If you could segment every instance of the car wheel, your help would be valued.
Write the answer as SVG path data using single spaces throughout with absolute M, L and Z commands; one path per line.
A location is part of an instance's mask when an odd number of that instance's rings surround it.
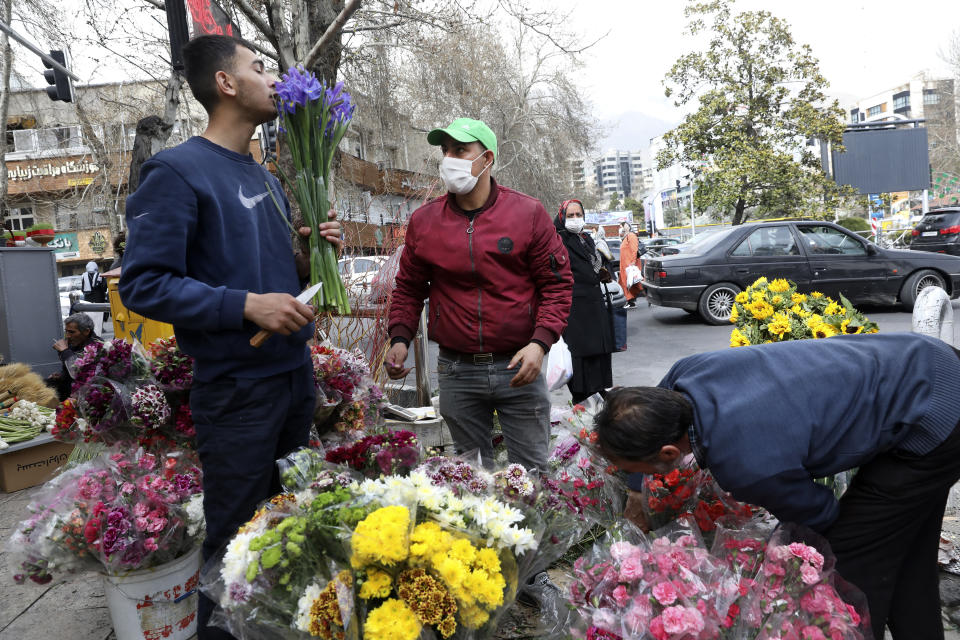
M 717 283 L 707 288 L 700 297 L 698 308 L 699 313 L 707 323 L 714 325 L 721 325 L 729 323 L 729 319 L 736 296 L 741 290 L 737 285 L 730 283 Z
M 921 290 L 930 286 L 936 286 L 946 290 L 946 286 L 944 278 L 937 272 L 929 269 L 924 269 L 911 274 L 906 280 L 903 285 L 900 294 L 901 303 L 907 311 L 911 311 Z

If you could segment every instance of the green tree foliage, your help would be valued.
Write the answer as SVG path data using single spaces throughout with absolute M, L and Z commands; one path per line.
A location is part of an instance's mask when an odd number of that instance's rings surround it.
M 614 191 L 610 198 L 609 205 L 609 210 L 617 210 L 623 203 L 620 198 L 619 192 Z
M 641 220 L 644 213 L 643 205 L 640 201 L 628 196 L 622 202 L 624 209 L 632 211 L 634 214 L 634 220 L 639 219 L 635 216 L 639 215 Z
M 863 218 L 857 217 L 846 217 L 838 220 L 836 223 L 851 231 L 866 231 L 871 229 L 871 226 L 869 222 Z
M 795 43 L 787 23 L 767 11 L 731 12 L 733 0 L 692 1 L 685 10 L 691 35 L 710 37 L 706 49 L 679 57 L 664 79 L 667 94 L 679 107 L 692 102 L 699 107 L 665 137 L 666 148 L 656 158 L 661 169 L 678 162 L 691 171 L 700 170 L 695 199 L 697 210 L 711 207 L 725 215 L 732 213 L 733 224 L 740 224 L 748 217 L 748 208 L 759 215 L 822 214 L 854 193 L 849 187 L 838 188 L 820 169 L 818 155 L 804 143 L 809 137 L 832 142 L 834 149 L 842 149 L 843 113 L 836 100 L 828 104 L 824 91 L 828 85 L 809 46 Z

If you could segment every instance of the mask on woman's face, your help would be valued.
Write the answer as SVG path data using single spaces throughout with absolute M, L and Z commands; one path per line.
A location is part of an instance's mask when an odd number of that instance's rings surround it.
M 473 190 L 478 181 L 479 176 L 472 175 L 472 165 L 477 159 L 484 157 L 484 153 L 471 160 L 448 157 L 443 158 L 440 165 L 440 175 L 448 191 L 457 194 L 466 194 Z M 490 165 L 484 168 L 485 171 Z
M 565 222 L 565 226 L 566 230 L 572 233 L 580 233 L 583 228 L 585 223 L 584 218 L 580 217 L 573 218 L 569 217 L 566 217 Z

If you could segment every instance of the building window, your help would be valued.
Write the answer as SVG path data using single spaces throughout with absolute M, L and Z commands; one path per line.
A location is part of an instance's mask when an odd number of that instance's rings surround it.
M 939 95 L 935 89 L 923 89 L 923 95 L 924 105 L 935 105 L 939 103 Z
M 7 210 L 5 219 L 9 224 L 11 230 L 18 231 L 25 231 L 35 223 L 33 207 L 27 206 L 26 207 L 12 208 Z
M 859 120 L 859 109 L 855 108 L 850 111 L 850 121 L 853 123 L 857 123 Z
M 876 105 L 869 108 L 868 112 L 868 116 L 871 117 L 878 115 L 884 111 L 885 103 L 884 104 Z
M 893 105 L 894 110 L 905 109 L 903 108 L 910 109 L 910 100 L 909 93 L 894 96 Z

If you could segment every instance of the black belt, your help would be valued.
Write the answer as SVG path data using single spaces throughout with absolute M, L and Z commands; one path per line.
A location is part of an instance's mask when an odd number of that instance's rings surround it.
M 440 357 L 457 362 L 471 362 L 478 365 L 483 364 L 491 364 L 497 360 L 510 360 L 516 352 L 502 353 L 495 353 L 491 352 L 485 353 L 465 353 L 452 350 L 441 346 L 439 350 Z

